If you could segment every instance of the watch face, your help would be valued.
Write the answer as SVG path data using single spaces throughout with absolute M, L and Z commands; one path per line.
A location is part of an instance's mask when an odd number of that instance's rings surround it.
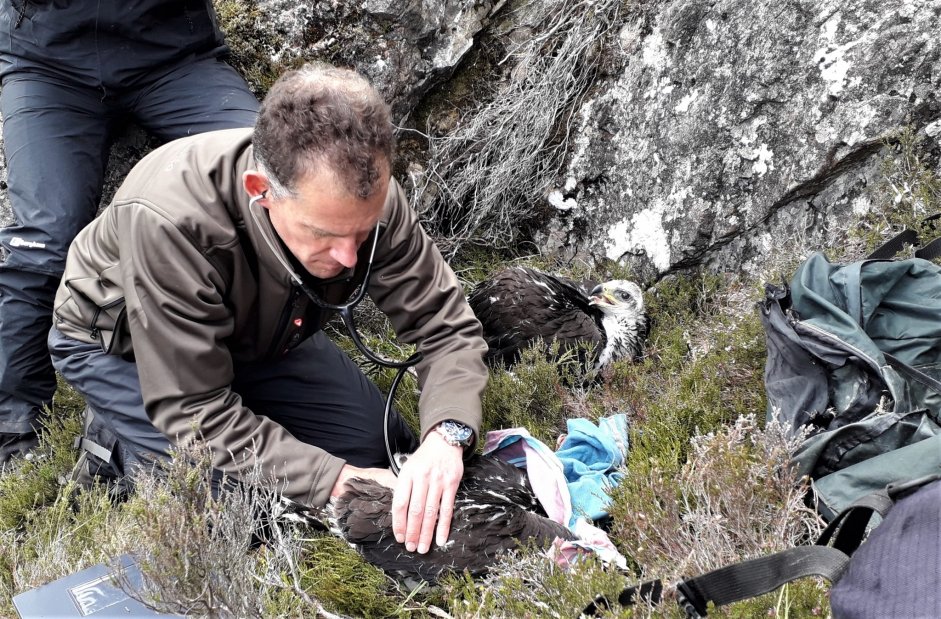
M 447 420 L 438 425 L 440 432 L 450 444 L 466 446 L 470 444 L 470 441 L 473 435 L 473 430 L 469 427 L 461 423 L 451 420 Z

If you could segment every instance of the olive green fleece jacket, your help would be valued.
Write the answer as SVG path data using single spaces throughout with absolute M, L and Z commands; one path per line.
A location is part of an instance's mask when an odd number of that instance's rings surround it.
M 55 301 L 55 324 L 63 334 L 137 361 L 145 410 L 154 425 L 174 442 L 190 439 L 196 429 L 212 448 L 214 466 L 237 476 L 251 469 L 258 458 L 263 472 L 277 478 L 286 496 L 310 506 L 326 504 L 344 461 L 294 438 L 282 426 L 249 410 L 231 388 L 236 364 L 280 356 L 320 328 L 329 317 L 318 310 L 298 288 L 296 271 L 263 208 L 250 202 L 241 182 L 243 172 L 253 168 L 251 129 L 235 129 L 202 134 L 174 141 L 150 153 L 131 171 L 107 209 L 75 238 Z M 459 281 L 423 230 L 397 182 L 391 182 L 367 293 L 387 316 L 401 341 L 417 345 L 424 357 L 417 367 L 421 392 L 419 404 L 422 437 L 444 419 L 455 419 L 478 431 L 481 419 L 480 396 L 487 380 L 481 327 L 466 302 Z M 362 278 L 369 247 L 362 248 L 354 277 L 326 284 L 302 274 L 327 300 L 342 302 Z

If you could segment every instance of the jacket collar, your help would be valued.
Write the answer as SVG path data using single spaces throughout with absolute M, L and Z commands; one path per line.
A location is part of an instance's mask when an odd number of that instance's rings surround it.
M 249 199 L 248 209 L 255 228 L 264 242 L 265 247 L 259 249 L 263 251 L 267 249 L 281 269 L 276 268 L 275 272 L 279 275 L 287 274 L 294 284 L 300 285 L 303 281 L 301 276 L 288 257 L 286 249 L 278 236 L 271 223 L 267 210 L 259 204 L 257 200 Z

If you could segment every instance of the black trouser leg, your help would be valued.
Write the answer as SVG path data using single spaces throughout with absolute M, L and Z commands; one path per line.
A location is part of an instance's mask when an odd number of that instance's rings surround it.
M 237 367 L 235 390 L 242 395 L 244 402 L 257 414 L 263 414 L 284 426 L 298 439 L 317 446 L 359 467 L 388 467 L 383 427 L 384 398 L 379 390 L 362 372 L 359 367 L 321 331 L 274 363 L 257 363 Z M 411 453 L 418 447 L 417 439 L 399 414 L 394 409 L 388 424 L 393 452 Z
M 8 173 L 8 191 L 15 222 L 0 231 L 0 419 L 0 433 L 29 432 L 43 406 L 50 404 L 56 382 L 45 344 L 56 290 L 70 244 L 76 233 L 94 217 L 98 204 L 110 132 L 107 106 L 100 101 L 100 93 L 49 80 L 30 78 L 17 74 L 4 80 L 0 94 L 0 110 L 3 116 L 3 137 Z
M 182 63 L 158 79 L 122 96 L 122 103 L 137 123 L 149 132 L 164 140 L 171 140 L 208 131 L 254 126 L 259 104 L 242 77 L 228 64 L 213 57 Z

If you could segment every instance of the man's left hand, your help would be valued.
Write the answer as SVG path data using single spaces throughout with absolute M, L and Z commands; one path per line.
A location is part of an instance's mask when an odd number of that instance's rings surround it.
M 430 432 L 415 453 L 410 456 L 400 471 L 394 493 L 392 505 L 393 530 L 397 541 L 404 544 L 409 552 L 428 553 L 433 536 L 438 547 L 444 545 L 448 541 L 456 493 L 463 474 L 463 447 L 448 444 L 438 432 Z

